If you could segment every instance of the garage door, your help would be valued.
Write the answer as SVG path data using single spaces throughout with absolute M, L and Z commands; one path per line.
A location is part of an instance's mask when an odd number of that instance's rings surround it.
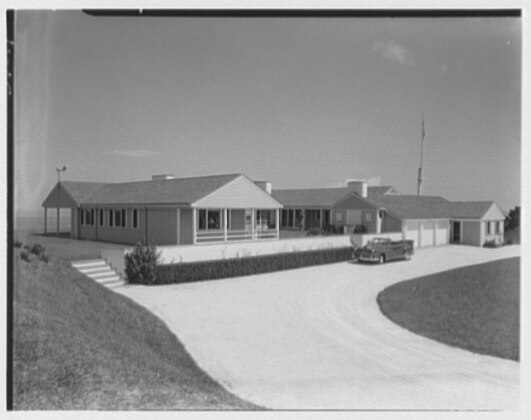
M 434 246 L 435 242 L 434 239 L 435 226 L 435 222 L 431 221 L 423 221 L 419 224 L 421 225 L 421 230 L 420 247 Z
M 436 245 L 444 245 L 448 244 L 449 240 L 450 223 L 446 221 L 440 221 L 436 222 Z
M 407 221 L 406 223 L 406 227 L 405 234 L 406 240 L 413 240 L 414 242 L 414 246 L 416 249 L 419 245 L 419 223 L 416 221 Z

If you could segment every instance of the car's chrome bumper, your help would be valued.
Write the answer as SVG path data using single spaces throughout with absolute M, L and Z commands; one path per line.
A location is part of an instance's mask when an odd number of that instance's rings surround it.
M 368 256 L 361 255 L 358 257 L 359 261 L 362 261 L 375 262 L 379 261 L 379 257 L 378 255 L 374 255 Z

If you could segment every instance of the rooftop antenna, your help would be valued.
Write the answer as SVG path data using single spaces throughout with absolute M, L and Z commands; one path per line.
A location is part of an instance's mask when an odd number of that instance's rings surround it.
M 417 195 L 420 196 L 421 194 L 421 189 L 423 178 L 423 146 L 425 135 L 425 124 L 423 114 L 422 115 L 422 134 L 421 138 L 420 159 L 420 166 L 418 172 L 418 188 Z

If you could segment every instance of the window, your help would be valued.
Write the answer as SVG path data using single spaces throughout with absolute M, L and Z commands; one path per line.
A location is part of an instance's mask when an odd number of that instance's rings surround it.
M 368 222 L 372 222 L 372 213 L 365 213 L 365 221 Z
M 80 224 L 83 226 L 94 226 L 95 224 L 95 219 L 94 217 L 95 213 L 94 209 L 90 209 L 86 208 L 88 209 L 81 209 L 80 216 Z
M 126 221 L 127 219 L 127 214 L 126 209 L 110 209 L 109 212 L 109 227 L 125 228 L 127 225 Z
M 502 229 L 502 223 L 503 223 L 502 221 L 498 221 L 496 224 L 496 233 L 499 234 L 501 233 Z
M 491 233 L 491 226 L 489 221 L 487 221 L 486 224 L 486 231 L 487 235 L 490 235 Z
M 221 210 L 200 209 L 198 216 L 198 230 L 217 230 L 221 229 Z
M 132 212 L 132 226 L 134 229 L 138 229 L 138 209 L 133 209 Z
M 343 214 L 341 212 L 337 212 L 336 215 L 336 222 L 342 222 L 342 221 L 343 217 L 342 219 Z
M 102 227 L 104 226 L 104 211 L 103 209 L 99 209 L 99 226 Z

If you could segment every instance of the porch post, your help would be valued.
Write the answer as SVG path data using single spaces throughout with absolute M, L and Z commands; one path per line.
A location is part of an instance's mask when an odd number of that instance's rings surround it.
M 44 234 L 47 234 L 47 207 L 44 207 Z
M 226 208 L 224 209 L 223 210 L 223 220 L 224 238 L 224 242 L 227 242 L 227 235 L 228 226 L 227 219 L 228 213 Z
M 197 213 L 196 215 L 197 210 L 198 209 L 194 208 L 192 210 L 192 216 L 193 234 L 193 244 L 196 244 L 197 234 Z
M 255 213 L 255 209 L 251 209 L 251 238 L 252 240 L 256 239 L 255 237 L 256 233 L 255 228 L 255 221 L 256 217 Z
M 276 239 L 279 239 L 280 224 L 280 220 L 279 218 L 280 214 L 280 210 L 278 207 L 276 210 Z

